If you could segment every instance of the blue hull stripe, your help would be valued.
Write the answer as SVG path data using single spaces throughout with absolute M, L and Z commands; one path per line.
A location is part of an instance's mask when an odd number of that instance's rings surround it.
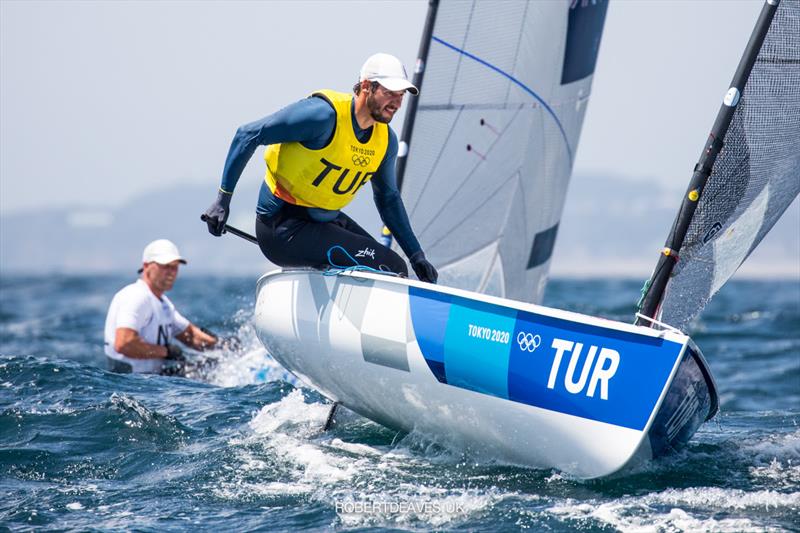
M 440 383 L 545 409 L 643 431 L 683 347 L 680 343 L 588 324 L 561 319 L 415 287 L 409 287 L 411 315 L 416 340 L 432 374 Z

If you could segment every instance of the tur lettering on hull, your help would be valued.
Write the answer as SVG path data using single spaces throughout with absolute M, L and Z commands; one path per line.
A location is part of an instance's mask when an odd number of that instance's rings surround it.
M 620 356 L 616 350 L 605 348 L 599 348 L 600 352 L 595 364 L 595 358 L 598 351 L 598 346 L 590 346 L 577 379 L 576 372 L 584 345 L 567 340 L 556 338 L 551 342 L 555 353 L 547 384 L 547 389 L 555 389 L 565 352 L 571 354 L 567 368 L 563 375 L 563 384 L 566 391 L 572 394 L 579 394 L 585 391 L 586 397 L 594 397 L 599 383 L 601 400 L 609 400 L 609 382 L 615 374 L 619 366 Z

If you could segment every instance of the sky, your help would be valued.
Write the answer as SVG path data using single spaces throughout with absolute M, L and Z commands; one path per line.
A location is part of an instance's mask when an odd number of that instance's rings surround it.
M 0 214 L 7 215 L 37 209 L 95 207 L 114 208 L 140 195 L 182 184 L 207 185 L 209 205 L 214 198 L 230 142 L 237 126 L 261 118 L 321 87 L 349 91 L 365 58 L 378 50 L 396 55 L 412 70 L 427 9 L 426 0 L 378 1 L 121 1 L 109 2 L 0 0 Z M 575 162 L 571 188 L 600 175 L 634 181 L 677 192 L 664 200 L 675 203 L 685 188 L 762 5 L 761 0 L 611 0 L 590 98 Z M 232 205 L 231 221 L 252 220 L 252 209 L 263 175 L 263 158 L 254 156 L 241 178 Z M 404 114 L 402 109 L 391 125 L 400 133 Z
M 48 2 L 3 0 L 0 4 L 0 118 L 0 208 L 4 214 L 28 208 L 80 205 L 117 205 L 138 194 L 180 182 L 208 183 L 211 201 L 231 138 L 239 125 L 262 117 L 320 87 L 350 88 L 365 57 L 378 50 L 396 54 L 410 67 L 414 63 L 427 7 L 426 1 L 318 2 L 190 2 Z M 760 1 L 617 1 L 610 4 L 593 89 L 574 169 L 575 176 L 606 174 L 684 188 L 761 6 Z M 255 192 L 262 172 L 261 162 L 255 157 L 241 183 Z M 402 119 L 392 123 L 399 132 Z

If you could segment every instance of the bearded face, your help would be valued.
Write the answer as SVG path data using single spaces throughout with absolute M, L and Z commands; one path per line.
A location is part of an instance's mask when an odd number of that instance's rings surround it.
M 378 122 L 388 124 L 392 119 L 401 106 L 405 91 L 394 92 L 387 90 L 379 84 L 367 94 L 366 105 L 372 119 Z

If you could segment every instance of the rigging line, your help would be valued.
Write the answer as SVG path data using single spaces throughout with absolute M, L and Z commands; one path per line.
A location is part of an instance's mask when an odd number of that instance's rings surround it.
M 432 40 L 441 44 L 453 50 L 466 57 L 470 58 L 507 78 L 541 103 L 544 108 L 552 117 L 560 131 L 566 146 L 570 162 L 571 164 L 573 157 L 572 150 L 563 127 L 557 116 L 551 107 L 534 91 L 514 77 L 492 64 L 435 36 L 431 36 Z
M 469 184 L 471 179 L 476 175 L 481 176 L 479 169 L 481 169 L 484 161 L 480 161 L 474 165 L 470 171 L 466 175 L 458 187 L 454 187 L 450 195 L 444 200 L 438 199 L 436 203 L 440 203 L 443 207 L 436 212 L 434 217 L 425 224 L 425 229 L 418 235 L 421 237 L 425 234 L 426 230 L 434 226 L 434 222 L 446 211 L 445 207 L 460 193 L 463 188 Z M 503 126 L 502 132 L 498 134 L 486 151 L 487 156 L 491 153 L 497 143 L 498 144 L 508 130 L 521 114 L 522 105 L 512 116 L 510 121 Z M 492 195 L 487 195 L 487 199 L 491 199 Z M 520 173 L 520 167 L 515 171 Z M 485 200 L 479 207 L 485 205 Z M 420 199 L 417 204 L 422 203 Z M 507 182 L 504 181 L 501 187 Z M 500 190 L 499 187 L 494 190 Z

